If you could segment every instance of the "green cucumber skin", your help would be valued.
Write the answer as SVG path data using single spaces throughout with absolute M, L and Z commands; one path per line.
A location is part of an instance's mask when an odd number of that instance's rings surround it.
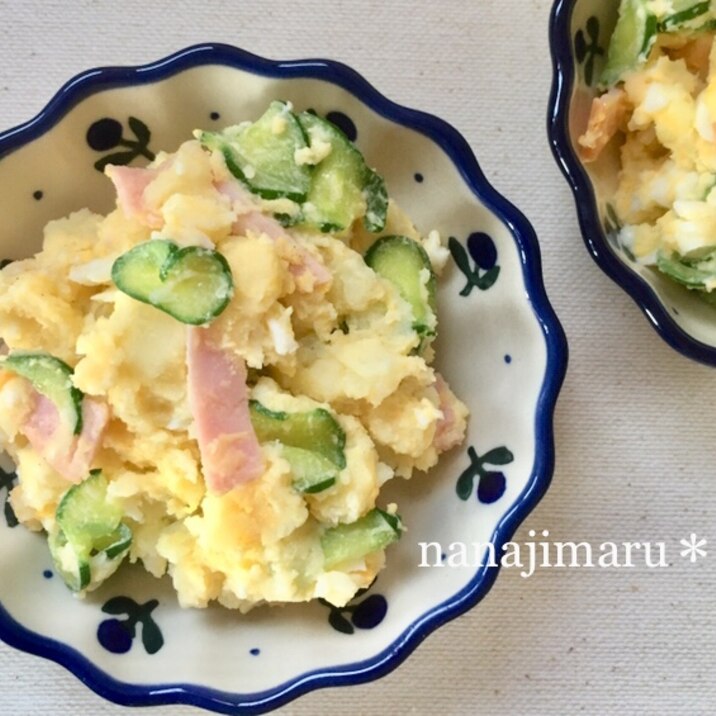
M 296 490 L 302 493 L 311 495 L 320 493 L 332 487 L 336 484 L 336 477 L 328 477 L 330 478 L 325 478 L 320 481 L 316 481 L 309 483 L 298 482 L 298 484 L 294 483 L 294 486 Z
M 73 434 L 80 435 L 83 426 L 82 405 L 84 394 L 72 384 L 73 369 L 63 361 L 47 353 L 26 351 L 14 351 L 0 362 L 1 367 L 29 380 L 35 389 L 54 403 L 60 412 L 69 407 L 70 419 L 73 423 L 72 428 Z M 58 394 L 66 393 L 66 399 L 60 402 Z
M 384 179 L 374 171 L 369 169 L 364 187 L 367 207 L 366 213 L 363 220 L 365 228 L 372 233 L 379 233 L 383 231 L 387 221 L 388 203 L 388 195 Z
M 189 325 L 206 325 L 223 312 L 230 302 L 233 295 L 234 285 L 230 267 L 224 256 L 216 251 L 194 246 L 180 248 L 172 241 L 152 239 L 131 249 L 116 260 L 112 267 L 112 280 L 119 290 L 133 298 L 166 313 L 176 320 Z M 172 306 L 172 295 L 161 295 L 168 290 L 166 282 L 170 277 L 173 270 L 195 257 L 207 259 L 214 263 L 215 277 L 220 277 L 223 284 L 220 291 L 214 290 L 212 294 L 215 299 L 204 311 L 197 311 L 196 301 L 186 300 L 183 305 Z
M 303 112 L 297 117 L 308 135 L 320 132 L 325 140 L 329 141 L 332 148 L 330 154 L 315 166 L 310 188 L 303 211 L 305 221 L 314 226 L 324 233 L 339 232 L 347 229 L 359 216 L 364 204 L 363 192 L 364 178 L 366 168 L 362 155 L 339 128 L 328 121 L 311 113 Z M 326 199 L 325 194 L 335 190 L 336 186 L 342 186 L 343 197 L 340 205 Z
M 678 32 L 684 30 L 700 31 L 710 29 L 710 24 L 714 22 L 714 17 L 708 18 L 711 8 L 710 0 L 688 4 L 682 2 L 676 5 L 684 8 L 660 20 L 653 14 L 648 11 L 645 0 L 622 0 L 619 9 L 619 18 L 611 39 L 618 37 L 624 44 L 624 38 L 619 36 L 621 18 L 625 12 L 637 13 L 642 12 L 643 16 L 641 43 L 635 56 L 627 63 L 619 53 L 621 48 L 618 42 L 611 42 L 607 54 L 607 63 L 600 79 L 600 85 L 604 88 L 612 87 L 622 80 L 625 73 L 636 68 L 645 61 L 659 34 Z M 693 22 L 703 18 L 704 25 L 699 27 Z
M 170 255 L 160 270 L 160 277 L 163 283 L 167 281 L 175 267 L 178 267 L 194 258 L 202 258 L 217 264 L 213 269 L 223 280 L 224 285 L 221 293 L 215 290 L 214 294 L 217 298 L 209 308 L 202 312 L 190 312 L 197 307 L 193 303 L 187 306 L 188 311 L 182 307 L 170 308 L 165 303 L 163 306 L 153 303 L 157 307 L 181 322 L 191 325 L 205 325 L 222 313 L 231 301 L 234 289 L 233 278 L 229 264 L 223 255 L 216 251 L 194 246 L 189 246 L 178 250 Z
M 308 145 L 305 129 L 284 102 L 274 101 L 269 106 L 265 113 L 253 123 L 247 126 L 234 137 L 219 133 L 205 132 L 199 133 L 199 141 L 207 149 L 221 152 L 230 172 L 252 192 L 267 200 L 287 198 L 300 203 L 305 201 L 310 186 L 311 168 L 295 164 L 294 152 Z M 283 140 L 283 135 L 276 135 L 276 142 L 284 141 L 286 149 L 282 164 L 292 176 L 281 186 L 281 181 L 275 182 L 270 186 L 272 180 L 277 180 L 276 174 L 271 175 L 271 170 L 275 170 L 279 165 L 256 164 L 257 156 L 250 157 L 252 146 L 254 150 L 260 148 L 260 144 L 252 144 L 250 134 L 257 135 L 259 140 L 271 139 L 271 126 L 265 127 L 274 121 L 278 112 L 287 123 L 288 141 Z M 250 178 L 244 168 L 249 165 L 253 167 L 255 174 Z M 248 144 L 241 142 L 249 138 Z M 268 184 L 261 183 L 268 178 Z
M 321 538 L 321 544 L 324 555 L 324 569 L 330 570 L 339 565 L 357 560 L 386 547 L 399 539 L 402 533 L 402 523 L 398 515 L 392 515 L 378 508 L 374 508 L 357 521 L 349 524 L 343 524 L 325 530 Z
M 56 569 L 66 585 L 73 592 L 78 593 L 84 590 L 91 583 L 91 571 L 89 561 L 78 554 L 77 551 L 68 546 L 68 542 L 63 532 L 59 531 L 48 535 L 48 546 Z M 68 550 L 70 548 L 72 556 L 76 559 L 76 568 L 72 571 L 67 570 L 61 558 L 61 553 Z
M 600 79 L 600 85 L 605 88 L 612 87 L 620 81 L 625 73 L 637 67 L 645 58 L 655 41 L 658 28 L 658 22 L 655 16 L 647 11 L 645 0 L 621 0 L 617 23 L 612 36 L 607 53 L 607 62 Z M 630 37 L 625 34 L 629 29 L 627 22 L 631 19 L 640 19 L 639 31 L 641 37 Z M 625 51 L 626 43 L 630 46 Z
M 646 58 L 656 40 L 659 29 L 658 20 L 654 15 L 648 15 L 646 21 L 646 28 L 642 46 L 639 53 L 639 58 L 642 60 Z
M 107 482 L 101 470 L 92 470 L 89 477 L 80 484 L 72 486 L 62 497 L 56 511 L 57 531 L 48 536 L 48 541 L 55 565 L 69 588 L 77 593 L 82 591 L 91 583 L 93 556 L 103 554 L 110 560 L 121 560 L 127 554 L 132 542 L 132 531 L 122 520 L 122 514 L 119 508 L 107 501 Z M 71 573 L 65 569 L 61 555 L 69 552 L 78 566 Z
M 288 461 L 294 476 L 293 485 L 294 489 L 304 494 L 316 494 L 332 487 L 336 482 L 339 470 L 335 464 L 321 454 L 311 450 L 282 445 L 282 457 Z
M 249 400 L 250 414 L 253 427 L 260 442 L 278 441 L 287 446 L 315 452 L 330 460 L 340 471 L 346 467 L 345 449 L 346 439 L 345 433 L 333 416 L 324 408 L 317 408 L 311 411 L 292 413 L 270 411 L 257 400 Z
M 250 191 L 265 200 L 273 200 L 282 198 L 286 198 L 299 203 L 305 201 L 307 194 L 297 192 L 273 190 L 254 186 L 245 175 L 239 164 L 235 153 L 226 140 L 214 139 L 209 138 L 209 133 L 203 133 L 200 138 L 200 141 L 205 148 L 217 150 L 222 154 L 228 170 L 237 179 Z
M 663 19 L 659 24 L 658 29 L 659 32 L 675 31 L 680 30 L 682 26 L 691 21 L 696 19 L 709 12 L 711 5 L 710 0 L 705 0 L 702 2 L 696 3 Z
M 199 132 L 197 137 L 206 150 L 220 152 L 229 172 L 252 192 L 267 200 L 286 198 L 302 205 L 302 209 L 296 217 L 280 216 L 279 220 L 286 226 L 305 224 L 314 226 L 324 233 L 340 232 L 346 230 L 360 215 L 366 205 L 363 221 L 367 230 L 377 234 L 383 230 L 387 219 L 388 197 L 384 180 L 374 171 L 368 168 L 362 154 L 337 126 L 311 112 L 302 112 L 299 116 L 287 111 L 286 116 L 295 122 L 295 128 L 300 131 L 303 144 L 296 142 L 294 150 L 310 144 L 310 132 L 312 128 L 320 130 L 332 144 L 331 154 L 316 165 L 303 167 L 307 181 L 306 191 L 279 190 L 258 186 L 255 181 L 247 177 L 243 167 L 241 154 L 232 138 L 216 132 Z M 328 186 L 335 186 L 336 176 L 343 176 L 345 182 L 346 206 L 325 205 L 322 197 Z M 355 195 L 351 199 L 351 189 Z
M 107 481 L 101 471 L 96 471 L 82 482 L 71 487 L 63 496 L 58 505 L 56 512 L 56 522 L 70 542 L 80 547 L 85 547 L 89 550 L 97 540 L 110 535 L 118 528 L 122 516 L 121 511 L 107 500 Z
M 306 494 L 315 494 L 331 487 L 335 484 L 339 471 L 345 467 L 345 455 L 343 451 L 345 444 L 345 434 L 328 412 L 321 409 L 322 413 L 317 417 L 334 430 L 336 426 L 341 432 L 334 441 L 331 434 L 328 444 L 318 438 L 311 442 L 311 448 L 304 447 L 305 440 L 296 439 L 295 429 L 297 420 L 305 420 L 306 413 L 297 413 L 291 414 L 281 411 L 271 411 L 258 401 L 250 400 L 250 415 L 255 432 L 260 442 L 279 441 L 282 447 L 282 456 L 288 461 L 294 476 L 293 486 L 299 492 Z M 331 449 L 331 442 L 340 446 L 340 453 Z M 316 443 L 326 445 L 323 450 L 316 450 Z M 335 426 L 327 422 L 324 414 L 328 415 Z
M 163 265 L 180 249 L 174 242 L 163 239 L 154 239 L 137 245 L 117 258 L 112 265 L 111 276 L 113 283 L 124 293 L 137 300 L 149 304 L 148 293 L 161 286 L 161 273 Z M 138 261 L 147 269 L 147 275 L 137 282 L 132 271 Z M 155 282 L 150 286 L 145 285 L 151 281 Z
M 262 419 L 265 419 L 269 421 L 284 421 L 288 419 L 289 413 L 282 411 L 273 411 L 269 409 L 257 400 L 250 400 L 251 418 L 255 429 L 263 429 Z M 270 429 L 267 424 L 266 429 Z
M 124 523 L 121 522 L 110 544 L 102 549 L 109 559 L 114 559 L 119 557 L 128 551 L 131 546 L 133 537 L 131 529 Z
M 131 530 L 123 523 L 118 531 L 122 537 L 106 548 L 90 555 L 86 554 L 72 545 L 61 530 L 48 535 L 48 543 L 50 551 L 56 570 L 71 591 L 77 593 L 83 592 L 90 584 L 92 580 L 93 566 L 97 554 L 101 552 L 111 561 L 121 561 L 127 554 L 132 543 Z M 70 571 L 66 568 L 66 564 L 62 557 L 63 553 L 70 554 L 75 564 L 74 568 Z
M 716 255 L 714 254 L 698 259 L 690 260 L 675 254 L 670 256 L 660 252 L 657 256 L 657 267 L 660 271 L 671 279 L 691 289 L 705 290 L 707 281 L 716 278 Z
M 395 285 L 401 295 L 413 308 L 414 322 L 413 327 L 420 336 L 427 337 L 435 335 L 435 331 L 429 326 L 430 318 L 435 316 L 437 282 L 429 257 L 421 245 L 408 237 L 399 235 L 380 237 L 369 249 L 364 256 L 365 263 L 381 276 Z M 430 272 L 430 277 L 426 286 L 428 294 L 428 302 L 424 302 L 420 286 L 419 271 L 424 268 Z M 402 257 L 402 269 L 406 269 L 412 265 L 417 269 L 412 275 L 400 276 L 392 262 Z
M 331 154 L 316 165 L 307 202 L 315 206 L 318 211 L 304 213 L 304 221 L 318 227 L 323 233 L 339 232 L 347 229 L 360 215 L 358 207 L 362 210 L 365 202 L 363 222 L 368 231 L 378 233 L 384 229 L 387 218 L 388 198 L 385 183 L 382 177 L 368 167 L 362 154 L 340 129 L 329 121 L 309 112 L 302 112 L 298 118 L 309 137 L 311 130 L 322 132 L 332 145 Z M 316 186 L 325 176 L 326 172 L 333 172 L 343 177 L 347 184 L 356 186 L 356 201 L 353 208 L 345 207 L 341 217 L 335 207 L 325 207 L 316 195 Z

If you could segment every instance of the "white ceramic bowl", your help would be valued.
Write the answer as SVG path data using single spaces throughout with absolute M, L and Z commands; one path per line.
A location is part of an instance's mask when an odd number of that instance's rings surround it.
M 399 664 L 433 629 L 479 602 L 495 579 L 496 567 L 420 567 L 420 542 L 466 543 L 494 541 L 498 550 L 547 489 L 553 466 L 552 413 L 566 367 L 566 339 L 543 291 L 537 239 L 525 218 L 487 184 L 468 145 L 456 131 L 437 118 L 393 104 L 348 67 L 323 60 L 271 62 L 227 46 L 200 45 L 144 67 L 91 70 L 67 83 L 38 117 L 0 135 L 0 257 L 19 258 L 39 250 L 44 223 L 84 206 L 103 212 L 112 208 L 113 189 L 94 165 L 104 158 L 141 163 L 154 151 L 174 148 L 196 128 L 227 125 L 259 114 L 271 98 L 281 98 L 322 113 L 356 134 L 358 146 L 386 178 L 389 191 L 425 231 L 434 227 L 453 237 L 452 248 L 464 267 L 452 266 L 439 290 L 441 329 L 438 349 L 440 369 L 473 411 L 466 444 L 443 458 L 438 468 L 405 484 L 389 486 L 411 531 L 388 552 L 388 566 L 369 592 L 341 611 L 317 603 L 256 610 L 245 616 L 217 607 L 202 611 L 180 610 L 168 580 L 157 581 L 140 570 L 127 567 L 84 601 L 75 600 L 55 575 L 44 539 L 0 517 L 0 636 L 9 644 L 60 662 L 106 699 L 133 705 L 188 703 L 227 713 L 262 713 L 318 686 L 358 683 L 381 676 Z
M 554 66 L 554 77 L 548 119 L 549 138 L 556 160 L 573 190 L 581 229 L 586 246 L 595 262 L 634 299 L 652 325 L 671 346 L 685 355 L 707 364 L 716 365 L 716 311 L 693 291 L 689 291 L 654 269 L 637 264 L 619 244 L 617 237 L 617 219 L 611 204 L 621 166 L 617 143 L 613 141 L 597 162 L 584 165 L 576 152 L 577 140 L 586 128 L 592 101 L 598 93 L 596 83 L 604 64 L 611 34 L 616 23 L 619 0 L 556 0 L 553 6 L 550 25 L 550 42 Z

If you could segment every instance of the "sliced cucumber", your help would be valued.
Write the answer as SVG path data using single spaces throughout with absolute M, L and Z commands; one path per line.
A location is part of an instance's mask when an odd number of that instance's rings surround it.
M 355 522 L 327 529 L 321 537 L 321 544 L 324 556 L 324 566 L 326 570 L 330 570 L 340 565 L 358 560 L 370 554 L 386 547 L 400 538 L 402 531 L 402 524 L 399 516 L 390 514 L 379 509 L 375 508 Z
M 711 0 L 672 0 L 671 5 L 672 12 L 668 15 L 657 17 L 651 10 L 647 0 L 621 0 L 618 20 L 609 45 L 606 66 L 601 77 L 601 85 L 612 86 L 621 81 L 626 73 L 639 67 L 647 58 L 656 40 L 658 33 L 702 29 L 697 26 L 711 19 Z
M 100 470 L 93 470 L 85 481 L 70 488 L 61 499 L 56 512 L 57 530 L 49 535 L 48 540 L 51 553 L 57 569 L 70 589 L 82 592 L 93 580 L 100 581 L 115 570 L 131 546 L 132 534 L 130 528 L 121 521 L 123 515 L 120 507 L 107 497 L 107 482 Z
M 227 306 L 233 295 L 233 281 L 230 268 L 225 258 L 216 251 L 194 246 L 179 249 L 173 242 L 165 240 L 151 240 L 135 247 L 118 258 L 112 266 L 112 278 L 117 288 L 133 298 L 158 308 L 183 323 L 194 325 L 205 325 L 220 314 Z
M 286 226 L 303 223 L 315 226 L 324 232 L 344 231 L 362 216 L 367 230 L 377 233 L 383 230 L 387 215 L 388 200 L 384 180 L 367 166 L 362 155 L 340 129 L 332 123 L 307 111 L 296 117 L 284 102 L 272 102 L 265 114 L 257 122 L 239 125 L 221 132 L 197 132 L 196 136 L 206 149 L 221 153 L 230 172 L 251 190 L 266 199 L 286 197 L 302 205 L 301 210 L 292 216 L 281 214 L 276 218 Z M 331 150 L 328 156 L 316 155 L 316 165 L 296 162 L 297 152 L 318 141 L 330 144 Z
M 282 455 L 290 464 L 293 477 L 293 487 L 299 492 L 307 494 L 314 494 L 332 487 L 335 483 L 340 469 L 330 460 L 323 455 L 313 450 L 282 445 Z
M 250 415 L 253 427 L 260 442 L 279 441 L 285 446 L 297 448 L 317 453 L 341 470 L 346 467 L 345 448 L 346 437 L 345 433 L 333 416 L 326 409 L 318 408 L 310 411 L 291 413 L 270 411 L 257 400 L 250 400 Z
M 75 546 L 88 552 L 101 540 L 112 537 L 119 525 L 122 517 L 122 512 L 118 505 L 107 498 L 107 482 L 100 470 L 94 470 L 83 482 L 70 488 L 63 496 L 57 508 L 56 515 L 57 523 L 69 541 Z
M 647 0 L 621 0 L 618 20 L 610 41 L 607 56 L 607 62 L 600 79 L 601 84 L 609 87 L 614 85 L 621 80 L 626 73 L 638 67 L 647 57 L 656 39 L 658 28 L 658 22 L 656 16 L 649 11 Z
M 348 228 L 362 216 L 367 230 L 375 233 L 383 230 L 387 215 L 388 199 L 384 181 L 377 173 L 367 167 L 363 156 L 339 128 L 330 122 L 309 112 L 299 114 L 299 120 L 312 142 L 317 141 L 331 143 L 331 152 L 314 169 L 310 191 L 303 208 L 304 221 L 318 227 L 322 232 L 342 231 Z
M 67 586 L 74 592 L 83 592 L 93 581 L 98 585 L 116 571 L 126 555 L 131 545 L 131 531 L 126 525 L 121 525 L 117 532 L 122 534 L 121 538 L 102 550 L 93 550 L 89 555 L 68 541 L 62 530 L 48 535 L 48 543 L 55 568 Z
M 364 221 L 365 228 L 372 233 L 379 233 L 384 230 L 387 221 L 388 201 L 388 196 L 386 187 L 383 178 L 373 170 L 368 170 L 367 177 L 364 188 L 364 192 L 367 206 Z
M 301 203 L 306 199 L 311 181 L 311 171 L 306 165 L 298 165 L 295 160 L 295 151 L 307 147 L 306 136 L 301 125 L 286 103 L 275 100 L 256 122 L 228 129 L 223 133 L 201 132 L 198 136 L 200 143 L 208 149 L 221 152 L 230 172 L 253 192 L 266 199 L 273 199 L 285 197 Z
M 357 219 L 366 214 L 366 200 L 363 193 L 366 177 L 366 166 L 362 155 L 340 130 L 333 124 L 311 113 L 306 112 L 299 115 L 299 119 L 312 141 L 318 140 L 330 143 L 332 148 L 330 154 L 315 167 L 310 189 L 303 210 L 305 221 L 316 226 L 323 232 L 340 231 L 347 229 Z
M 72 384 L 73 369 L 61 360 L 47 353 L 39 352 L 14 351 L 0 362 L 1 367 L 29 380 L 35 390 L 43 395 L 55 404 L 62 419 L 70 426 L 74 434 L 79 434 L 82 429 L 82 407 L 83 393 Z
M 91 583 L 91 569 L 88 555 L 80 554 L 74 546 L 70 544 L 62 530 L 48 535 L 48 544 L 55 568 L 69 589 L 75 592 L 81 592 Z
M 114 559 L 128 551 L 131 545 L 133 536 L 130 528 L 125 523 L 120 523 L 119 527 L 110 535 L 105 538 L 100 539 L 95 545 L 96 550 L 105 554 L 110 559 Z
M 422 336 L 435 336 L 436 318 L 436 280 L 429 257 L 422 246 L 417 242 L 405 236 L 396 235 L 379 238 L 365 254 L 365 261 L 377 273 L 394 284 L 401 295 L 412 307 L 414 320 L 413 328 Z M 429 271 L 427 283 L 423 283 L 425 275 L 424 271 Z
M 705 289 L 707 283 L 716 280 L 716 251 L 700 258 L 691 260 L 676 254 L 669 255 L 661 252 L 657 256 L 657 268 L 668 277 L 677 282 L 692 289 Z
M 150 303 L 171 315 L 183 323 L 201 325 L 208 323 L 225 309 L 233 295 L 233 282 L 231 270 L 225 258 L 218 251 L 192 246 L 183 248 L 172 255 L 162 267 L 160 274 L 162 281 L 161 287 L 150 294 Z
M 285 228 L 288 228 L 304 223 L 304 218 L 302 212 L 300 211 L 293 214 L 281 213 L 275 213 L 272 217 Z
M 161 288 L 162 283 L 161 274 L 162 268 L 169 258 L 177 252 L 178 248 L 176 244 L 167 240 L 150 240 L 135 247 L 118 257 L 112 265 L 111 276 L 113 281 L 121 291 L 135 299 L 147 303 L 149 295 Z
M 693 26 L 695 21 L 701 22 L 705 19 L 704 17 L 711 9 L 711 0 L 672 0 L 672 8 L 674 12 L 661 20 L 658 27 L 659 31 L 678 31 L 688 26 Z

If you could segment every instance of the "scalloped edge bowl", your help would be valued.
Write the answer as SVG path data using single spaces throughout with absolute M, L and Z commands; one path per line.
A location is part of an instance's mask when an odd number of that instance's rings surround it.
M 92 94 L 110 89 L 158 82 L 183 71 L 207 65 L 218 65 L 273 79 L 311 78 L 339 86 L 395 128 L 407 128 L 431 141 L 445 155 L 472 197 L 477 198 L 509 234 L 514 244 L 516 269 L 527 290 L 527 300 L 546 358 L 544 371 L 539 367 L 535 407 L 526 419 L 534 433 L 534 453 L 530 455 L 525 486 L 501 517 L 492 536 L 498 551 L 542 497 L 550 482 L 554 464 L 553 411 L 567 366 L 567 345 L 564 333 L 546 296 L 542 280 L 538 242 L 532 227 L 521 213 L 489 185 L 465 139 L 447 123 L 431 115 L 397 105 L 382 95 L 355 71 L 338 62 L 319 59 L 288 61 L 268 60 L 227 45 L 205 43 L 184 49 L 156 62 L 138 67 L 116 67 L 88 70 L 66 83 L 35 119 L 0 134 L 0 158 L 8 155 L 53 129 L 64 115 Z M 67 668 L 99 695 L 123 705 L 189 704 L 224 713 L 259 713 L 277 707 L 306 692 L 322 687 L 361 683 L 383 676 L 400 664 L 435 628 L 473 607 L 489 592 L 500 567 L 480 566 L 461 589 L 434 608 L 424 611 L 386 647 L 366 660 L 301 673 L 274 688 L 253 693 L 234 693 L 189 683 L 130 684 L 112 677 L 73 647 L 35 633 L 13 619 L 5 608 L 0 605 L 0 637 L 11 646 L 53 660 Z
M 578 4 L 588 5 L 590 0 L 556 0 L 552 7 L 549 24 L 549 41 L 553 65 L 553 76 L 547 120 L 548 137 L 553 154 L 574 195 L 579 223 L 584 242 L 592 258 L 603 271 L 632 298 L 664 341 L 683 355 L 707 365 L 716 365 L 716 333 L 711 308 L 694 296 L 688 296 L 688 292 L 650 269 L 635 267 L 610 240 L 605 228 L 606 218 L 600 208 L 599 194 L 588 171 L 579 158 L 570 137 L 570 122 L 577 121 L 570 117 L 580 78 L 573 40 L 573 15 Z M 593 6 L 604 12 L 604 3 L 591 0 Z M 703 338 L 713 339 L 713 345 Z M 581 116 L 579 109 L 573 116 Z

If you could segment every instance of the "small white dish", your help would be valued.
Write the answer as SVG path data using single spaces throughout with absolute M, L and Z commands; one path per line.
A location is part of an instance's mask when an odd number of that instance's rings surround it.
M 591 256 L 604 272 L 631 296 L 663 339 L 682 354 L 709 365 L 716 365 L 716 314 L 713 307 L 699 297 L 696 291 L 689 291 L 654 269 L 637 263 L 618 241 L 618 220 L 612 205 L 620 167 L 620 158 L 616 140 L 611 143 L 596 162 L 586 164 L 582 162 L 576 149 L 578 139 L 586 129 L 593 98 L 599 94 L 596 84 L 606 59 L 610 38 L 617 19 L 619 0 L 555 0 L 550 23 L 550 42 L 554 67 L 553 83 L 548 118 L 548 133 L 554 155 L 574 194 L 583 239 Z

